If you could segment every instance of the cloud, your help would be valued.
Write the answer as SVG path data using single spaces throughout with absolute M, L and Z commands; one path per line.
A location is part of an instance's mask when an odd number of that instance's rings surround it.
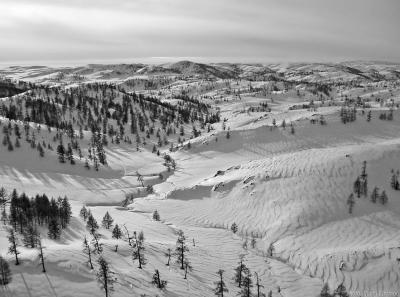
M 0 62 L 6 62 L 56 60 L 87 60 L 114 60 L 153 56 L 174 57 L 194 56 L 205 57 L 230 57 L 240 60 L 281 61 L 306 61 L 348 59 L 367 59 L 400 61 L 400 35 L 398 31 L 400 23 L 397 13 L 400 9 L 400 2 L 396 0 L 379 1 L 375 0 L 253 0 L 249 1 L 229 0 L 206 0 L 198 1 L 176 0 L 72 0 L 68 1 L 54 0 L 38 0 L 34 1 L 20 0 L 2 0 L 0 12 Z

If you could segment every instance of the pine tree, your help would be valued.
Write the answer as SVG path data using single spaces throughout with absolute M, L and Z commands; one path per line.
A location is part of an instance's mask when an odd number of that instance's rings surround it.
M 97 222 L 93 216 L 94 215 L 90 214 L 88 215 L 87 226 L 88 230 L 89 228 L 90 234 L 94 234 L 97 230 L 99 227 Z
M 36 228 L 34 228 L 34 226 L 30 224 L 25 229 L 23 235 L 23 240 L 24 246 L 32 248 L 34 248 L 37 246 L 39 233 L 38 232 Z
M 61 200 L 60 213 L 60 219 L 61 227 L 64 228 L 69 224 L 71 218 L 72 212 L 70 204 L 67 197 L 66 196 Z
M 184 265 L 184 271 L 185 271 L 184 275 L 184 279 L 187 279 L 187 275 L 189 271 L 193 271 L 192 270 L 193 267 L 192 267 L 190 262 L 188 258 L 189 257 L 186 257 Z
M 371 120 L 372 114 L 370 110 L 367 115 L 367 122 L 370 122 Z
M 102 226 L 107 229 L 110 229 L 111 228 L 113 224 L 113 220 L 108 211 L 107 211 L 102 220 Z
M 60 143 L 57 147 L 57 151 L 58 157 L 60 163 L 65 163 L 65 148 L 61 140 Z
M 255 272 L 256 279 L 257 295 L 255 296 L 260 297 L 265 297 L 267 296 L 263 293 L 262 293 L 260 289 L 263 288 L 264 288 L 264 286 L 260 284 L 260 279 L 257 272 L 256 274 Z
M 91 269 L 93 269 L 92 256 L 93 251 L 85 235 L 83 242 L 83 252 L 88 255 L 88 262 L 90 266 Z
M 172 249 L 168 248 L 166 253 L 164 254 L 167 258 L 168 259 L 166 265 L 169 266 L 170 264 L 171 254 L 171 250 Z
M 88 212 L 85 206 L 83 206 L 80 211 L 80 215 L 84 220 L 85 221 L 87 220 L 88 216 Z
M 113 285 L 115 281 L 113 277 L 114 272 L 112 272 L 106 260 L 105 260 L 101 255 L 97 261 L 99 265 L 99 269 L 97 273 L 97 279 L 100 284 L 101 288 L 105 291 L 105 296 L 108 297 L 111 293 L 113 290 Z
M 8 263 L 4 258 L 0 256 L 0 285 L 5 287 L 6 286 L 11 282 L 12 278 L 12 274 Z
M 238 231 L 238 227 L 236 223 L 235 222 L 231 225 L 231 229 L 233 233 L 236 233 Z
M 48 228 L 48 235 L 50 239 L 52 239 L 56 240 L 60 238 L 61 232 L 59 224 L 57 220 L 58 219 L 53 218 L 49 221 Z
M 250 297 L 252 296 L 252 292 L 251 290 L 253 286 L 251 276 L 249 269 L 247 269 L 244 274 L 242 282 L 242 287 L 240 292 L 240 296 L 243 297 Z
M 380 196 L 379 199 L 381 204 L 384 205 L 388 202 L 388 198 L 385 191 L 383 191 Z
M 20 253 L 18 250 L 18 240 L 14 231 L 15 230 L 11 228 L 9 229 L 8 230 L 8 240 L 10 244 L 8 251 L 8 253 L 13 254 L 14 254 L 15 258 L 15 265 L 19 265 L 19 261 L 18 256 Z
M 92 241 L 91 241 L 94 248 L 94 252 L 100 254 L 102 253 L 103 249 L 102 244 L 103 246 L 103 244 L 99 242 L 100 235 L 96 233 L 94 233 L 92 234 L 93 238 Z
M 156 209 L 153 213 L 153 220 L 158 221 L 160 221 L 160 216 L 157 210 Z
M 353 208 L 355 203 L 354 198 L 354 196 L 352 192 L 348 198 L 347 203 L 347 204 L 349 207 L 349 213 L 352 214 Z
M 375 187 L 374 188 L 371 194 L 371 202 L 376 203 L 379 196 L 378 189 L 379 188 Z
M 156 268 L 154 275 L 153 274 L 152 284 L 156 285 L 158 289 L 164 289 L 166 287 L 167 283 L 167 281 L 163 280 L 161 280 L 160 275 L 158 270 Z
M 332 297 L 331 293 L 330 295 L 330 290 L 328 285 L 329 284 L 325 283 L 321 291 L 320 296 L 321 297 Z
M 188 253 L 189 249 L 186 244 L 186 238 L 182 230 L 179 230 L 178 233 L 178 238 L 176 244 L 175 253 L 177 256 L 177 263 L 179 263 L 182 270 L 186 267 L 183 266 L 185 265 L 186 253 L 187 251 Z
M 244 263 L 244 256 L 242 255 L 241 254 L 240 259 L 238 265 L 235 269 L 235 273 L 234 278 L 235 283 L 237 284 L 239 288 L 241 288 L 243 280 L 243 276 L 246 271 L 248 269 Z
M 112 238 L 117 239 L 121 239 L 122 237 L 122 232 L 118 225 L 119 224 L 116 224 L 112 232 Z
M 138 268 L 141 269 L 147 262 L 145 257 L 143 253 L 145 249 L 144 246 L 144 235 L 142 231 L 138 234 L 135 232 L 134 231 L 134 236 L 133 255 L 132 253 L 133 261 L 138 259 L 138 264 L 139 264 Z
M 42 272 L 45 273 L 46 271 L 45 267 L 44 260 L 43 248 L 40 236 L 38 236 L 38 241 L 37 239 L 38 244 L 39 254 L 40 262 L 42 266 Z
M 335 291 L 333 295 L 333 296 L 344 297 L 349 297 L 349 295 L 346 290 L 345 286 L 342 284 L 341 283 Z
M 223 276 L 224 270 L 221 270 L 221 269 L 217 271 L 217 273 L 219 276 L 219 280 L 213 283 L 217 286 L 216 287 L 214 290 L 214 294 L 219 297 L 224 297 L 224 293 L 227 292 L 228 292 L 228 290 L 224 281 L 223 280 Z

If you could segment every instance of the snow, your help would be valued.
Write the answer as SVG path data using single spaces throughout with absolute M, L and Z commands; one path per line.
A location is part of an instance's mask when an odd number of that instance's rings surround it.
M 21 247 L 21 266 L 14 266 L 12 255 L 7 254 L 6 227 L 0 223 L 0 254 L 10 261 L 14 279 L 7 289 L 0 290 L 0 296 L 103 296 L 93 272 L 88 267 L 82 245 L 84 235 L 90 236 L 78 211 L 86 204 L 99 223 L 107 210 L 114 219 L 114 223 L 127 227 L 130 233 L 144 231 L 147 263 L 141 271 L 133 261 L 127 239 L 115 241 L 108 230 L 100 228 L 105 257 L 115 274 L 114 296 L 212 296 L 218 269 L 225 269 L 224 279 L 229 289 L 228 296 L 235 296 L 239 291 L 233 280 L 233 270 L 243 253 L 247 267 L 259 274 L 265 292 L 272 290 L 273 296 L 296 297 L 317 296 L 325 282 L 333 289 L 343 282 L 349 292 L 397 292 L 400 286 L 399 246 L 400 238 L 400 192 L 390 189 L 390 169 L 400 169 L 400 110 L 394 110 L 394 121 L 378 120 L 379 113 L 388 108 L 374 103 L 370 122 L 358 111 L 356 121 L 345 125 L 340 122 L 338 106 L 326 104 L 316 110 L 288 110 L 291 105 L 307 103 L 307 98 L 299 98 L 292 92 L 279 92 L 266 97 L 242 96 L 241 100 L 232 99 L 215 104 L 230 131 L 229 140 L 220 123 L 212 125 L 214 129 L 191 141 L 191 149 L 182 148 L 170 154 L 178 162 L 176 171 L 168 173 L 161 159 L 146 149 L 137 152 L 134 145 L 110 145 L 107 149 L 108 166 L 96 172 L 80 166 L 62 165 L 51 160 L 52 156 L 32 158 L 31 149 L 24 147 L 9 153 L 4 146 L 0 146 L 0 186 L 29 194 L 44 193 L 54 197 L 67 195 L 73 204 L 73 219 L 59 242 L 44 238 L 47 274 L 41 273 L 37 251 Z M 368 198 L 357 198 L 353 214 L 348 213 L 347 198 L 351 194 L 354 180 L 360 173 L 363 160 L 367 162 L 369 192 L 375 185 L 388 193 L 388 205 L 373 204 Z M 338 73 L 340 67 L 317 65 L 269 65 L 270 71 L 296 72 L 289 80 L 298 77 L 313 80 L 316 76 L 300 75 L 297 71 L 318 71 L 321 77 L 353 79 L 353 74 Z M 189 249 L 188 255 L 193 267 L 186 281 L 173 256 L 169 267 L 164 252 L 175 247 L 178 229 L 184 231 Z M 145 185 L 154 184 L 154 194 L 139 195 L 126 207 L 121 206 L 126 194 L 144 190 L 136 175 L 137 171 L 145 177 Z M 371 91 L 361 96 L 389 96 L 399 103 L 398 89 L 394 88 L 393 97 L 376 84 Z M 169 281 L 165 292 L 156 288 L 150 282 L 155 269 L 159 270 L 162 279 Z M 272 112 L 242 112 L 249 106 L 256 106 L 261 102 L 268 102 Z M 15 69 L 15 78 L 37 75 L 40 69 Z M 310 124 L 310 118 L 323 114 L 328 125 Z M 106 72 L 97 66 L 98 73 L 87 69 L 94 81 Z M 193 86 L 193 81 L 176 80 L 176 88 Z M 220 95 L 217 83 L 215 89 L 203 92 L 211 97 Z M 260 71 L 259 66 L 245 65 L 246 72 Z M 161 222 L 152 219 L 153 210 L 160 212 Z M 376 65 L 381 72 L 398 66 Z M 235 235 L 229 228 L 234 221 L 239 227 Z M 287 127 L 271 127 L 274 118 L 278 126 L 285 120 Z M 351 89 L 347 92 L 354 97 L 360 94 L 360 90 Z M 267 254 L 271 243 L 275 249 L 272 257 Z M 295 126 L 295 135 L 290 133 L 290 122 Z M 252 236 L 256 239 L 255 249 L 250 246 Z M 161 96 L 167 96 L 171 90 L 164 88 Z M 45 74 L 39 80 L 51 78 L 51 74 Z M 341 101 L 339 95 L 331 101 Z M 247 249 L 242 246 L 247 239 Z M 118 243 L 118 252 L 113 251 Z M 163 180 L 157 178 L 161 172 Z

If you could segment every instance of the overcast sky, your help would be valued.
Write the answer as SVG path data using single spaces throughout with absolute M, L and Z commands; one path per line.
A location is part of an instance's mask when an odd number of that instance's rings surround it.
M 110 62 L 131 62 L 147 60 L 151 57 L 172 57 L 176 59 L 190 57 L 194 60 L 268 62 L 301 61 L 376 60 L 395 61 L 400 62 L 400 0 L 67 0 L 0 0 L 0 63 L 39 63 L 44 61 L 73 63 Z M 169 58 L 154 58 L 161 61 Z

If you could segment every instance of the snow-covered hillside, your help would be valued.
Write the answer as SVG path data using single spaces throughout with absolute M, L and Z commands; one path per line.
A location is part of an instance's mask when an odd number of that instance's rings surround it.
M 7 88 L 19 91 L 0 99 L 0 117 L 3 142 L 0 146 L 0 186 L 6 189 L 5 215 L 0 223 L 0 254 L 10 265 L 12 280 L 7 287 L 0 287 L 0 296 L 74 296 L 106 296 L 95 276 L 100 268 L 97 260 L 103 256 L 112 272 L 113 296 L 213 296 L 221 268 L 227 289 L 223 296 L 237 296 L 246 284 L 235 282 L 235 271 L 241 258 L 251 274 L 253 296 L 257 296 L 257 279 L 265 296 L 302 297 L 318 296 L 326 283 L 332 292 L 342 284 L 351 296 L 381 296 L 384 292 L 397 294 L 400 287 L 400 191 L 392 181 L 400 178 L 400 66 L 395 64 L 356 62 L 333 64 L 203 64 L 183 61 L 178 63 L 158 65 L 91 65 L 73 68 L 11 67 L 0 71 L 0 75 L 7 78 Z M 58 239 L 52 239 L 47 226 L 38 224 L 42 242 L 46 272 L 42 272 L 38 248 L 24 247 L 24 235 L 16 228 L 20 265 L 14 265 L 15 253 L 9 253 L 8 231 L 22 222 L 12 220 L 10 197 L 13 189 L 32 197 L 43 194 L 54 198 L 67 196 L 72 208 L 71 220 Z M 88 209 L 100 225 L 107 211 L 113 219 L 112 229 L 102 226 L 92 235 L 87 220 L 80 215 L 82 207 Z M 185 236 L 187 266 L 181 269 L 176 249 L 181 229 Z M 134 232 L 144 233 L 143 268 L 138 267 Z M 74 146 L 64 162 L 60 162 L 59 144 L 63 141 Z M 101 153 L 97 136 L 102 142 L 107 162 L 94 169 L 97 155 Z M 162 290 L 152 283 L 156 269 L 167 284 Z M 85 235 L 93 252 L 91 269 L 83 244 Z M 367 191 L 357 194 L 356 180 L 366 183 Z M 112 232 L 117 223 L 123 236 L 117 240 Z M 95 235 L 102 245 L 102 252 L 96 251 Z M 44 156 L 38 153 L 37 144 L 43 144 Z M 375 186 L 378 194 L 375 202 L 373 193 Z

